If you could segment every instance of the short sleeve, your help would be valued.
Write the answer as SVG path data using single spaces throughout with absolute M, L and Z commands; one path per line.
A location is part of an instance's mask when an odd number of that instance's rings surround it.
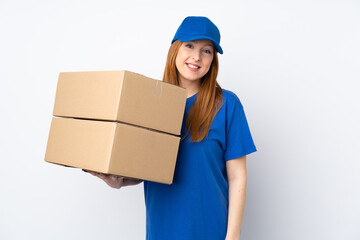
M 238 97 L 233 93 L 232 93 L 227 100 L 226 119 L 226 133 L 225 137 L 226 142 L 226 146 L 224 154 L 224 160 L 226 161 L 237 158 L 247 155 L 256 151 L 256 148 L 250 132 L 249 126 L 247 121 L 243 107 Z

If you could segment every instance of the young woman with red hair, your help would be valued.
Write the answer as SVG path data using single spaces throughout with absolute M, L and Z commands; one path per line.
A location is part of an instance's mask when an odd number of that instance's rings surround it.
M 169 50 L 164 74 L 163 81 L 186 88 L 188 92 L 177 162 L 174 175 L 173 184 L 169 185 L 147 181 L 144 181 L 144 189 L 146 209 L 146 240 L 239 240 L 245 204 L 246 192 L 246 155 L 256 151 L 250 132 L 242 105 L 237 96 L 232 92 L 221 88 L 216 79 L 218 72 L 218 58 L 217 53 L 223 53 L 220 43 L 220 33 L 215 24 L 205 17 L 186 17 L 178 29 Z M 137 184 L 141 182 L 120 177 L 91 172 L 99 177 L 112 187 L 119 188 L 124 186 Z

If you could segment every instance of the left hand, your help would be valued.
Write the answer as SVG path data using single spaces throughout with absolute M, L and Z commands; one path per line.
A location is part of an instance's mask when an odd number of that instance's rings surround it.
M 133 179 L 109 174 L 105 174 L 97 172 L 87 170 L 85 171 L 89 173 L 92 175 L 97 177 L 101 179 L 108 185 L 113 188 L 115 188 L 119 189 L 122 187 L 134 185 L 138 184 L 144 181 L 141 180 Z

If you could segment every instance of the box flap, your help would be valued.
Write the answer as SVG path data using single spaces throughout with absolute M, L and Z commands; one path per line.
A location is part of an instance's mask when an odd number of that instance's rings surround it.
M 122 86 L 124 71 L 97 71 L 93 72 L 63 72 L 59 74 L 55 103 L 53 112 L 53 116 L 73 117 L 106 120 L 116 120 L 120 94 Z
M 187 94 L 186 89 L 167 83 L 140 75 L 129 71 L 125 71 L 124 79 L 117 119 L 122 122 L 128 122 L 137 125 L 169 133 L 176 135 L 180 135 Z

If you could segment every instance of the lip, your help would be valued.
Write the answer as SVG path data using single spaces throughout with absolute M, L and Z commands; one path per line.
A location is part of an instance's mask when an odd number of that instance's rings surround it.
M 196 72 L 200 70 L 201 67 L 199 65 L 191 63 L 185 63 L 188 70 L 193 71 L 191 72 Z M 199 68 L 192 68 L 188 65 L 190 64 L 197 67 Z

